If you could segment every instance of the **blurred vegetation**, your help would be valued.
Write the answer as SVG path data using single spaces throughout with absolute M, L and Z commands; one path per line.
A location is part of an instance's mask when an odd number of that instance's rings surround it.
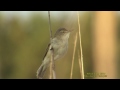
M 33 79 L 36 78 L 36 72 L 39 66 L 41 65 L 42 59 L 45 53 L 46 48 L 49 42 L 49 31 L 48 18 L 44 18 L 46 17 L 39 15 L 41 14 L 35 14 L 31 15 L 30 20 L 22 22 L 20 22 L 20 18 L 16 17 L 11 18 L 13 19 L 7 20 L 0 12 L 0 78 L 11 78 L 15 79 L 18 78 L 20 79 L 29 78 Z M 91 31 L 92 14 L 94 13 L 90 12 L 86 12 L 81 15 L 80 16 L 81 27 L 82 39 L 83 53 L 84 59 L 84 63 L 85 73 L 92 72 L 93 72 L 92 61 L 92 29 Z M 56 64 L 56 70 L 57 78 L 70 78 L 70 73 L 72 57 L 74 41 L 75 32 L 73 32 L 70 37 L 69 42 L 69 46 L 68 53 L 62 59 L 57 61 Z M 63 15 L 61 19 L 57 20 L 53 18 L 51 18 L 52 22 L 52 25 L 53 35 L 57 29 L 65 22 L 67 15 Z M 80 78 L 79 66 L 78 62 L 77 51 L 76 49 L 76 54 L 74 67 L 73 78 Z M 119 57 L 120 51 L 120 37 L 118 37 L 119 44 L 118 55 L 118 61 L 120 64 L 120 55 Z M 118 36 L 120 36 L 120 27 L 118 24 Z M 47 70 L 45 77 L 47 77 L 49 72 Z M 79 49 L 79 44 L 77 44 L 77 49 Z M 120 23 L 120 17 L 118 17 L 119 21 L 119 25 Z M 74 28 L 78 28 L 76 24 Z M 119 77 L 120 79 L 120 74 Z

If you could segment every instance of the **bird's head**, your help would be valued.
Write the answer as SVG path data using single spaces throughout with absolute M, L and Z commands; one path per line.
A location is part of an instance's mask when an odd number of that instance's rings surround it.
M 56 32 L 54 37 L 57 37 L 63 39 L 68 39 L 71 31 L 73 30 L 68 30 L 64 28 L 59 28 Z

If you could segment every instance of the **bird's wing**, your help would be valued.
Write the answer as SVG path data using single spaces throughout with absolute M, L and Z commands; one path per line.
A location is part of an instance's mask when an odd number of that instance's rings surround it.
M 45 56 L 44 54 L 43 61 L 44 59 L 45 58 L 47 54 L 51 44 L 49 43 L 46 49 Z

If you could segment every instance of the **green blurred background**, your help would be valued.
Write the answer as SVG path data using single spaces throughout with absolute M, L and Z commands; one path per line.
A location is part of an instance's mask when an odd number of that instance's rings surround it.
M 4 13 L 2 10 L 0 13 L 0 78 L 3 79 L 36 79 L 36 72 L 38 68 L 42 62 L 42 59 L 45 53 L 47 45 L 48 45 L 50 38 L 49 40 L 50 35 L 49 32 L 48 15 L 46 10 L 46 12 L 42 12 L 40 11 L 36 12 L 32 11 L 25 16 L 20 13 L 25 13 L 23 12 L 18 12 L 14 11 L 13 14 L 9 13 Z M 61 27 L 67 27 L 75 29 L 73 30 L 75 31 L 71 33 L 69 40 L 69 46 L 67 54 L 62 58 L 60 60 L 56 61 L 56 72 L 57 78 L 62 79 L 68 79 L 70 78 L 70 74 L 72 59 L 73 50 L 74 42 L 75 35 L 78 29 L 77 18 L 76 20 L 77 16 L 76 11 L 74 15 L 70 17 L 71 13 L 72 12 L 62 11 L 60 12 L 51 12 L 51 21 L 53 33 L 54 34 L 57 29 Z M 94 72 L 93 61 L 93 55 L 92 49 L 93 49 L 92 45 L 95 43 L 93 43 L 92 32 L 92 22 L 94 18 L 94 12 L 89 12 L 85 11 L 87 12 L 80 12 L 80 22 L 81 26 L 82 42 L 83 49 L 84 67 L 84 71 L 85 73 Z M 117 51 L 117 56 L 116 63 L 120 63 L 120 34 L 120 25 L 119 27 L 120 21 L 120 16 L 118 11 L 117 13 L 117 25 L 118 23 L 117 30 Z M 73 72 L 73 78 L 76 79 L 80 78 L 80 73 L 78 61 L 77 50 L 76 51 L 75 60 Z M 115 78 L 120 78 L 120 72 L 119 70 L 120 66 L 118 65 L 117 69 L 116 67 L 117 77 Z M 48 78 L 49 74 L 49 68 L 46 73 L 44 78 Z M 77 49 L 79 49 L 79 44 L 77 41 Z M 91 77 L 84 77 L 87 78 L 93 78 Z

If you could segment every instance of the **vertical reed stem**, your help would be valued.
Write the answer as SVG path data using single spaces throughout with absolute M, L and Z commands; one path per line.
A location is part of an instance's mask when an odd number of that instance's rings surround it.
M 56 73 L 55 73 L 55 63 L 54 63 L 54 50 L 53 47 L 51 46 L 51 49 L 50 50 L 51 50 L 51 60 L 50 60 L 50 77 L 49 78 L 52 79 L 52 75 L 54 79 L 56 79 Z M 50 11 L 48 11 L 48 17 L 49 17 L 49 31 L 50 31 L 50 40 L 52 42 L 52 30 L 51 30 Z M 52 45 L 52 44 L 51 44 Z
M 75 36 L 74 48 L 72 60 L 72 64 L 71 69 L 70 79 L 72 79 L 73 71 L 74 60 L 76 47 L 77 39 L 77 34 L 76 32 L 76 36 L 75 34 L 76 38 Z
M 79 34 L 80 46 L 81 55 L 81 59 L 78 60 L 81 60 L 82 74 L 81 72 L 82 79 L 84 79 L 84 72 L 83 59 L 82 47 L 81 40 L 81 36 L 80 25 L 79 16 L 79 12 L 77 10 L 78 22 Z

